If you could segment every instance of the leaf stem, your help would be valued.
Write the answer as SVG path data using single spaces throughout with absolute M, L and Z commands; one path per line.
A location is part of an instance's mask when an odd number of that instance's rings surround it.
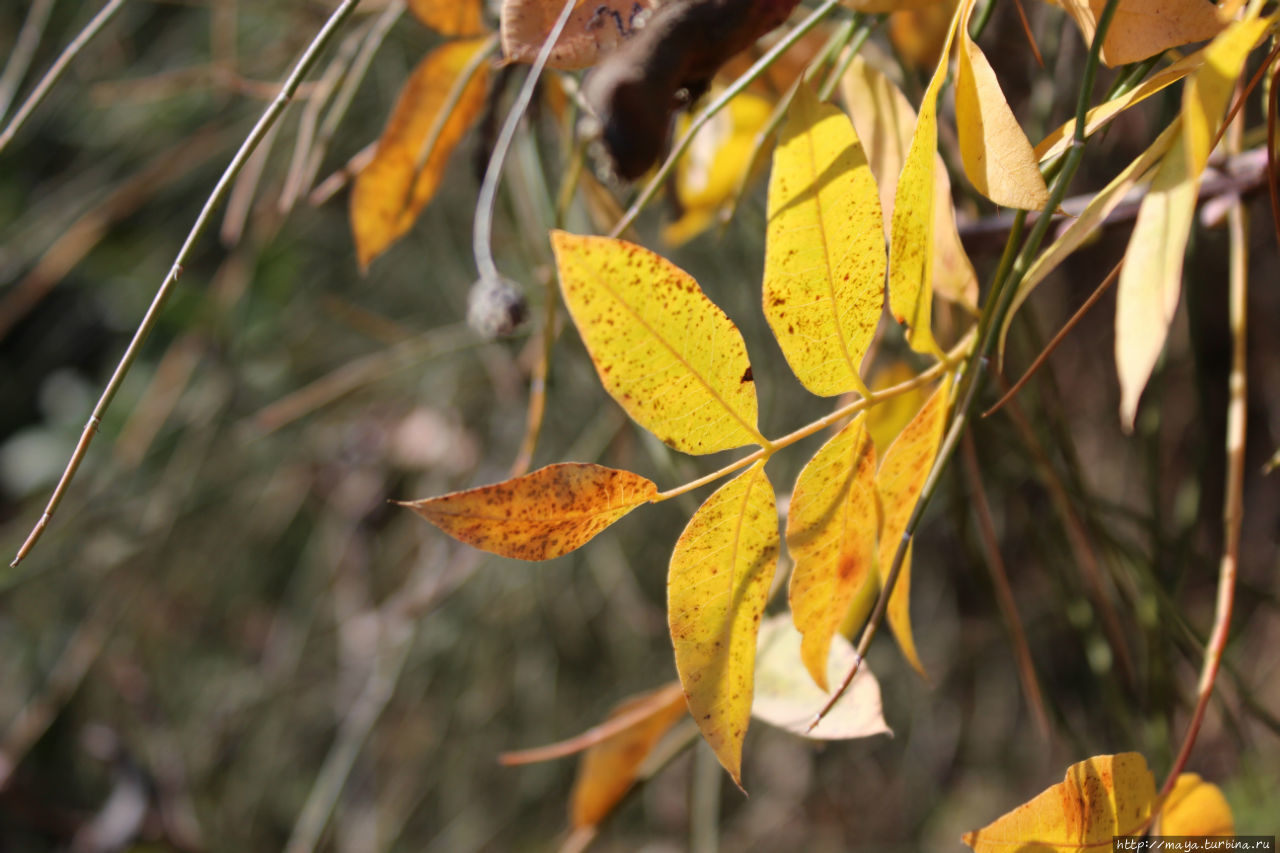
M 280 90 L 239 148 L 212 191 L 176 256 L 171 269 L 156 292 L 150 305 L 83 429 L 74 451 L 42 515 L 20 548 L 9 567 L 16 567 L 35 545 L 46 528 L 75 476 L 101 423 L 102 419 L 155 325 L 168 298 L 182 273 L 186 259 L 212 219 L 214 211 L 222 204 L 241 170 L 259 143 L 263 139 L 295 95 L 299 86 L 342 26 L 362 0 L 345 0 L 334 11 L 301 56 Z M 103 9 L 100 18 L 109 10 Z

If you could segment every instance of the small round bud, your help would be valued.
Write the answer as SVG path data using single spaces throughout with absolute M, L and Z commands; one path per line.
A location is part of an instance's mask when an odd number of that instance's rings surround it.
M 510 335 L 524 322 L 528 314 L 528 307 L 523 291 L 518 284 L 504 277 L 478 279 L 472 286 L 468 298 L 468 323 L 478 334 L 490 339 Z

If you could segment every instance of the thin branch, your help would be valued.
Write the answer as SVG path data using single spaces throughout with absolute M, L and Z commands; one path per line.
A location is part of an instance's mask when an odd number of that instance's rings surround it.
M 110 0 L 67 47 L 37 84 L 0 135 L 0 151 L 1 153 L 29 117 L 49 93 L 57 81 L 80 52 L 87 46 L 103 27 L 119 10 L 124 5 L 124 0 Z
M 222 204 L 237 176 L 257 146 L 289 104 L 298 87 L 347 18 L 354 12 L 361 0 L 345 0 L 332 14 L 302 55 L 277 96 L 262 115 L 233 158 L 210 195 L 176 256 L 170 271 L 155 294 L 153 300 L 89 418 L 72 455 L 41 517 L 28 536 L 10 565 L 16 567 L 36 544 L 62 500 L 82 462 L 107 410 L 160 315 L 166 301 L 176 284 L 189 254 L 208 226 L 216 209 Z
M 29 67 L 46 26 L 54 0 L 34 0 L 29 9 L 21 29 L 10 52 L 9 58 L 0 77 L 0 120 L 6 114 Z

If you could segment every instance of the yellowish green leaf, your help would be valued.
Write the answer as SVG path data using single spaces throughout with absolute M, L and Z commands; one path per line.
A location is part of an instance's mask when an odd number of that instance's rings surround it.
M 915 111 L 900 90 L 885 75 L 857 55 L 841 81 L 841 92 L 867 156 L 879 189 L 886 237 L 891 233 L 894 202 L 903 161 L 910 146 L 916 121 Z M 975 306 L 978 292 L 977 277 L 960 241 L 954 215 L 950 179 L 941 157 L 935 153 L 932 228 L 934 259 L 932 267 L 933 290 L 942 297 L 967 306 Z
M 741 752 L 751 713 L 758 630 L 775 570 L 780 545 L 774 492 L 760 462 L 719 489 L 699 508 L 677 541 L 670 563 L 668 582 L 668 617 L 678 673 L 692 714 L 705 739 L 736 783 L 741 787 Z
M 866 391 L 859 370 L 883 310 L 885 257 L 879 196 L 866 157 L 848 117 L 833 105 L 822 103 L 808 87 L 802 84 L 788 112 L 775 155 L 769 187 L 763 293 L 764 313 L 793 371 L 809 391 L 827 397 L 853 390 Z
M 551 239 L 565 301 L 606 389 L 636 421 L 673 448 L 692 454 L 705 454 L 765 441 L 757 429 L 757 398 L 745 344 L 737 328 L 687 273 L 654 252 L 626 241 L 552 231 Z
M 1048 201 L 1048 190 L 1030 144 L 1009 107 L 993 69 L 978 46 L 968 35 L 968 20 L 974 6 L 973 0 L 965 0 L 966 11 L 959 27 L 960 36 L 958 70 L 955 97 L 956 121 L 962 162 L 966 175 L 977 190 L 998 205 L 1027 210 L 1043 208 Z
M 1183 93 L 1182 130 L 1157 169 L 1152 185 L 1139 210 L 1118 283 L 1115 351 L 1121 391 L 1121 425 L 1132 428 L 1139 400 L 1162 349 L 1179 300 L 1184 254 L 1193 221 L 1199 186 L 1213 140 L 1247 56 L 1274 21 L 1255 18 L 1234 23 L 1205 49 L 1204 62 L 1190 77 Z
M 909 519 L 921 494 L 938 452 L 949 406 L 950 382 L 944 382 L 935 392 L 884 453 L 876 481 L 882 508 L 882 520 L 878 550 L 879 574 L 882 584 L 905 534 Z M 922 676 L 926 673 L 916 651 L 909 617 L 910 553 L 909 548 L 889 601 L 887 613 L 890 626 L 905 657 Z
M 1203 781 L 1199 775 L 1185 772 L 1178 777 L 1173 788 L 1163 806 L 1153 834 L 1167 836 L 1233 836 L 1235 831 L 1232 811 L 1218 786 Z
M 547 64 L 553 68 L 575 70 L 592 66 L 635 32 L 639 16 L 654 5 L 653 0 L 580 0 L 550 54 Z M 500 15 L 500 29 L 504 57 L 510 62 L 532 63 L 549 35 L 564 5 L 563 0 L 504 0 Z
M 1136 752 L 1092 757 L 1069 768 L 1063 781 L 981 829 L 964 835 L 962 840 L 979 853 L 1010 853 L 1021 850 L 1043 853 L 1109 853 L 1114 836 L 1129 835 L 1140 829 L 1148 818 L 1156 794 L 1154 780 L 1143 757 Z
M 790 502 L 786 530 L 787 545 L 794 562 L 789 589 L 789 599 L 795 626 L 802 635 L 801 658 L 817 685 L 825 692 L 829 687 L 827 679 L 829 654 L 832 642 L 857 593 L 873 576 L 879 518 L 875 483 L 876 469 L 875 448 L 867 430 L 865 417 L 858 416 L 829 440 L 801 470 Z
M 359 264 L 364 268 L 409 229 L 436 192 L 452 152 L 483 110 L 488 74 L 480 53 L 488 49 L 487 38 L 446 43 L 426 56 L 415 69 L 402 90 L 372 160 L 356 177 L 351 196 L 351 220 Z M 458 84 L 464 86 L 450 109 L 451 95 Z M 468 82 L 463 79 L 474 69 Z
M 570 806 L 571 822 L 574 827 L 594 826 L 610 813 L 634 782 L 638 769 L 661 738 L 686 714 L 687 706 L 682 688 L 677 682 L 623 701 L 611 712 L 605 725 L 617 721 L 625 721 L 626 725 L 591 746 L 581 760 L 571 795 Z
M 636 507 L 651 500 L 657 492 L 654 482 L 630 472 L 592 464 L 560 463 L 500 483 L 404 504 L 456 539 L 480 549 L 511 558 L 535 561 L 551 559 L 575 550 Z
M 482 12 L 482 0 L 409 0 L 409 9 L 422 23 L 443 35 L 452 36 L 472 36 L 481 35 L 486 32 Z
M 1216 7 L 1205 0 L 1120 0 L 1103 44 L 1101 59 L 1109 67 L 1140 61 L 1170 48 L 1211 38 L 1221 31 L 1224 24 Z M 1059 4 L 1074 18 L 1087 45 L 1092 42 L 1098 20 L 1106 4 L 1106 0 L 1059 0 Z
M 676 168 L 675 196 L 682 215 L 663 229 L 663 237 L 666 242 L 678 246 L 714 224 L 733 199 L 739 185 L 747 179 L 746 172 L 751 166 L 757 143 L 757 135 L 769 120 L 773 108 L 767 99 L 749 91 L 735 97 L 699 129 Z M 686 113 L 681 115 L 677 136 L 682 136 L 692 121 Z
M 889 305 L 894 319 L 905 328 L 908 344 L 918 352 L 942 354 L 931 331 L 932 284 L 935 259 L 933 229 L 936 181 L 933 173 L 937 144 L 937 102 L 939 91 L 946 76 L 951 42 L 965 6 L 961 4 L 953 21 L 939 64 L 925 92 L 909 149 L 904 160 L 896 191 L 891 226 L 889 272 Z
M 819 689 L 803 671 L 801 664 L 801 637 L 784 613 L 766 620 L 759 633 L 753 717 L 803 737 L 822 740 L 838 740 L 892 733 L 883 718 L 879 684 L 864 661 L 846 692 L 816 726 L 810 730 L 813 719 L 829 700 L 829 692 Z M 845 637 L 837 637 L 830 647 L 824 670 L 827 683 L 838 683 L 851 668 L 856 657 L 853 647 Z

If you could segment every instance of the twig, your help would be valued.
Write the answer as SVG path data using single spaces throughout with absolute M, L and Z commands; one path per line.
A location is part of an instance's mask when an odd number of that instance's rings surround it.
M 376 154 L 377 144 L 376 140 L 367 145 L 355 154 L 341 167 L 314 188 L 308 196 L 308 202 L 313 206 L 318 206 L 324 204 L 358 175 Z
M 28 69 L 45 28 L 53 5 L 53 0 L 34 0 L 29 8 L 21 29 L 10 52 L 9 58 L 0 77 L 0 120 L 7 113 L 23 77 Z
M 124 4 L 124 0 L 108 0 L 108 2 L 80 33 L 76 36 L 41 79 L 0 134 L 0 152 L 2 152 L 25 122 L 44 99 L 70 64 Z
M 539 353 L 531 375 L 525 434 L 515 460 L 508 475 L 513 478 L 526 474 L 531 466 L 544 419 L 546 406 L 546 389 L 549 367 L 558 333 L 557 323 L 558 293 L 554 279 L 549 279 L 545 291 L 545 309 Z
M 108 408 L 156 322 L 165 303 L 181 274 L 188 255 L 205 230 L 250 155 L 288 105 L 301 82 L 344 22 L 354 11 L 362 0 L 343 0 L 301 56 L 276 99 L 270 104 L 233 158 L 210 195 L 176 256 L 170 271 L 162 283 L 84 428 L 73 453 L 42 515 L 10 564 L 14 568 L 30 552 L 46 528 L 82 462 Z

